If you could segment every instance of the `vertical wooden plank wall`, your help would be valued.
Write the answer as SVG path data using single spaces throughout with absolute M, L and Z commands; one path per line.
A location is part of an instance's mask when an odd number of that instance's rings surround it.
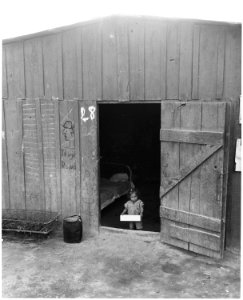
M 84 26 L 82 29 L 82 57 L 83 91 L 83 99 L 88 100 L 102 100 L 102 72 L 101 59 L 102 55 L 101 50 L 102 52 L 101 33 L 101 27 L 99 23 L 97 24 Z
M 75 30 L 70 30 L 63 32 L 62 37 L 62 47 L 63 55 L 62 53 L 63 73 L 63 87 L 64 99 L 82 99 L 82 65 L 81 32 L 80 28 Z
M 224 26 L 216 26 L 202 25 L 200 28 L 200 47 L 199 70 L 199 99 L 212 99 L 221 98 L 222 96 L 223 70 L 224 72 L 224 51 L 222 51 L 224 48 Z
M 43 186 L 43 177 L 40 172 L 43 168 L 43 161 L 41 161 L 40 156 L 42 152 L 42 144 L 38 137 L 37 121 L 36 102 L 32 100 L 23 101 L 23 141 L 24 154 L 25 174 L 24 172 L 25 180 L 25 185 L 26 193 L 25 192 L 26 199 L 26 208 L 29 210 L 37 210 L 44 209 L 43 201 L 44 193 L 42 192 Z
M 10 202 L 11 208 L 21 209 L 25 209 L 25 182 L 24 178 L 23 157 L 23 147 L 22 142 L 23 138 L 22 121 L 22 107 L 20 101 L 6 101 L 4 105 L 6 133 L 5 132 L 5 137 L 7 141 L 8 170 L 9 174 L 9 180 Z
M 3 66 L 3 97 L 8 99 L 37 97 L 68 99 L 128 101 L 169 99 L 174 100 L 208 100 L 237 98 L 240 94 L 240 85 L 241 25 L 217 24 L 187 21 L 172 21 L 160 19 L 132 18 L 108 18 L 100 22 L 96 22 L 53 34 L 10 43 L 4 45 L 3 57 L 7 59 Z
M 21 208 L 31 210 L 37 210 L 58 211 L 63 217 L 74 214 L 80 213 L 80 161 L 79 108 L 78 101 L 63 101 L 40 99 L 33 100 L 22 100 L 4 101 L 3 129 L 4 129 L 3 153 L 4 163 L 4 208 Z
M 179 68 L 180 62 L 179 49 L 180 45 L 179 24 L 176 22 L 172 22 L 168 24 L 167 33 L 167 62 L 166 87 L 167 93 L 166 98 L 169 99 L 178 99 L 179 95 L 178 96 L 179 90 Z
M 23 42 L 16 42 L 18 43 L 13 43 L 5 45 L 6 53 L 6 57 L 7 75 L 8 95 L 8 99 L 26 98 L 25 97 L 25 74 L 24 59 Z
M 117 22 L 117 26 L 116 30 L 117 36 L 117 55 L 118 77 L 118 100 L 121 101 L 125 101 L 129 100 L 129 93 L 130 89 L 129 84 L 129 54 L 128 33 L 128 22 L 124 22 L 123 20 L 119 19 Z
M 239 98 L 241 91 L 241 79 L 240 81 L 241 75 L 241 26 L 233 27 L 235 26 L 229 26 L 226 30 L 225 56 L 225 73 L 224 88 L 224 92 L 223 96 L 227 99 L 231 98 L 233 100 Z
M 42 153 L 43 153 L 41 158 L 43 167 L 44 193 L 45 205 L 45 209 L 49 211 L 58 211 L 58 207 L 57 188 L 56 163 L 56 139 L 60 138 L 56 134 L 55 101 L 45 100 L 41 100 L 39 110 L 40 108 L 40 120 L 39 120 L 41 132 L 40 132 L 42 139 Z
M 145 32 L 144 23 L 144 19 L 140 18 L 142 19 L 132 20 L 129 23 L 129 59 L 130 65 L 129 63 L 130 71 L 129 77 L 130 85 L 130 100 L 144 100 L 145 94 L 145 89 L 144 82 L 145 78 L 144 69 L 144 63 L 145 59 L 144 57 L 145 53 L 144 49 L 145 47 L 144 36 Z
M 4 48 L 7 48 L 3 46 L 2 51 L 2 97 L 3 99 L 7 99 L 8 98 L 8 94 L 7 79 L 7 71 L 6 66 L 7 68 L 6 59 L 6 49 Z
M 174 100 L 232 100 L 235 113 L 233 119 L 238 120 L 238 98 L 240 94 L 241 50 L 241 26 L 188 21 L 171 21 L 167 20 L 125 17 L 127 18 L 112 18 L 56 33 L 14 42 L 6 43 L 3 48 L 3 98 L 14 100 L 18 98 L 44 98 L 48 101 L 54 98 L 71 100 L 75 99 L 88 101 L 101 100 L 128 101 L 169 99 Z M 69 192 L 75 198 L 75 204 L 68 205 L 67 212 L 73 211 L 75 207 L 78 212 L 80 205 L 79 196 L 81 191 L 73 188 L 73 182 L 64 189 L 60 186 L 69 176 L 61 172 L 60 140 L 65 139 L 62 135 L 62 120 L 64 111 L 68 112 L 68 104 L 56 102 L 49 112 L 45 112 L 48 104 L 40 101 L 41 134 L 45 151 L 43 153 L 43 176 L 45 184 L 45 202 L 30 197 L 34 190 L 41 196 L 40 186 L 31 182 L 39 179 L 40 173 L 35 171 L 40 165 L 40 160 L 35 157 L 38 145 L 37 133 L 36 106 L 31 107 L 31 103 L 27 101 L 23 104 L 23 126 L 24 144 L 25 176 L 13 174 L 14 168 L 21 168 L 21 146 L 18 138 L 21 134 L 20 126 L 21 120 L 16 115 L 20 106 L 6 103 L 5 112 L 7 150 L 9 173 L 10 199 L 13 195 L 13 207 L 33 207 L 35 200 L 38 208 L 46 207 L 61 210 L 64 203 L 60 200 L 63 193 L 66 200 Z M 72 102 L 73 113 L 69 116 L 76 125 L 80 119 L 78 102 Z M 81 157 L 76 157 L 76 170 L 72 176 L 79 187 L 79 171 L 84 176 L 80 167 L 82 162 Z M 82 139 L 77 143 L 79 132 L 87 129 L 74 127 L 75 143 L 74 148 L 75 154 L 82 146 Z M 19 203 L 16 196 L 26 186 L 26 203 Z M 235 147 L 235 135 L 233 132 L 231 151 L 231 165 L 230 170 L 232 173 Z M 191 204 L 197 209 L 198 203 Z M 236 124 L 232 123 L 232 133 Z M 55 175 L 52 171 L 56 168 Z M 197 193 L 196 189 L 191 193 Z M 56 139 L 53 138 L 55 132 Z
M 93 235 L 98 232 L 99 222 L 99 215 L 98 192 L 98 162 L 97 125 L 97 105 L 95 101 L 80 101 L 80 150 L 81 172 L 81 216 L 83 220 L 84 235 Z
M 193 44 L 193 23 L 187 22 L 189 23 L 184 23 L 180 24 L 179 28 L 180 44 L 179 57 L 180 55 L 179 68 L 179 99 L 184 100 L 191 99 L 192 89 L 192 66 Z
M 159 21 L 154 22 L 150 21 L 146 21 L 145 24 L 145 100 L 160 100 L 166 98 L 166 30 L 167 28 L 166 23 Z
M 103 65 L 102 63 L 103 93 L 103 99 L 110 100 L 117 100 L 118 90 L 118 75 L 117 52 L 117 41 L 116 24 L 114 20 L 105 20 L 102 27 L 102 59 Z
M 6 128 L 5 113 L 5 104 L 4 106 L 5 101 L 3 101 L 2 106 L 2 208 L 9 208 L 10 206 L 10 195 L 9 176 L 8 156 L 8 151 L 7 147 L 8 145 Z
M 129 52 L 128 29 L 128 22 L 123 22 L 119 19 L 116 20 L 112 19 L 110 20 L 104 20 L 102 27 L 102 86 L 103 90 L 102 97 L 103 100 L 112 100 L 125 101 L 129 100 L 129 93 L 130 89 L 129 78 Z
M 24 41 L 24 52 L 25 66 L 26 94 L 26 98 L 31 98 L 44 97 L 44 88 L 43 65 L 42 44 L 42 40 L 39 38 L 34 38 L 36 39 L 31 39 Z
M 53 100 L 54 104 L 55 124 L 55 138 L 56 136 L 55 143 L 55 147 L 56 147 L 55 151 L 56 175 L 56 187 L 57 205 L 57 211 L 60 212 L 62 211 L 62 199 L 61 180 L 61 155 L 60 136 L 60 109 L 59 100 Z
M 44 94 L 47 99 L 51 99 L 52 97 L 56 98 L 63 99 L 63 83 L 62 60 L 62 38 L 61 34 L 53 34 L 55 35 L 50 35 L 42 38 L 43 48 L 43 61 L 44 83 Z
M 192 85 L 191 98 L 194 100 L 198 100 L 199 98 L 199 61 L 200 41 L 200 25 L 197 24 L 193 26 L 193 37 L 192 62 Z
M 77 134 L 74 133 L 78 130 L 79 123 L 75 123 L 75 109 L 77 109 L 75 101 L 60 101 L 60 137 L 61 159 L 61 178 L 62 200 L 62 209 L 63 215 L 67 216 L 76 214 L 78 211 L 79 204 L 76 203 L 81 200 L 76 198 L 76 171 L 79 167 L 77 165 L 77 157 L 79 154 L 78 149 L 75 148 Z

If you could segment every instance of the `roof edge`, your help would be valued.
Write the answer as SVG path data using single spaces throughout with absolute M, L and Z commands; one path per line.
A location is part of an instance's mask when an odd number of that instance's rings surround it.
M 115 14 L 117 15 L 111 15 L 80 22 L 69 25 L 62 26 L 42 31 L 10 38 L 4 39 L 2 40 L 2 44 L 6 44 L 14 42 L 22 41 L 34 38 L 50 35 L 73 29 L 80 27 L 86 26 L 91 24 L 102 23 L 103 21 L 115 19 L 136 19 L 157 20 L 162 20 L 174 22 L 193 22 L 196 24 L 207 24 L 222 25 L 226 25 L 230 26 L 231 25 L 235 26 L 236 25 L 240 25 L 241 27 L 241 23 L 239 22 L 216 21 L 212 20 L 192 19 L 184 18 L 173 18 L 157 16 L 139 15 L 121 15 Z

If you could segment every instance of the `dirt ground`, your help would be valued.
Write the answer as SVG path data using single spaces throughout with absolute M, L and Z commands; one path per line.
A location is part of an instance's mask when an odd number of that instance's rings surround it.
M 95 238 L 85 240 L 78 244 L 67 244 L 63 242 L 62 235 L 60 231 L 46 240 L 35 240 L 4 236 L 2 246 L 3 265 L 2 276 L 2 297 L 31 298 L 39 297 L 43 298 L 52 297 L 72 298 L 77 297 L 83 298 L 88 297 L 105 298 L 109 297 L 118 298 L 124 297 L 157 298 L 230 298 L 240 297 L 240 259 L 238 255 L 226 252 L 223 260 L 212 259 L 174 248 L 159 242 L 157 232 L 152 235 L 123 231 L 113 233 L 112 230 L 102 229 L 100 234 Z

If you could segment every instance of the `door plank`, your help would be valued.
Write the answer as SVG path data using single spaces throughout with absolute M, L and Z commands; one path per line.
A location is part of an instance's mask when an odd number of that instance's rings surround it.
M 163 141 L 177 142 L 186 143 L 201 144 L 205 144 L 216 145 L 220 143 L 223 144 L 224 133 L 222 132 L 199 131 L 193 130 L 188 130 L 182 129 L 176 130 L 168 129 L 164 129 L 160 131 L 160 139 Z M 187 123 L 189 128 L 191 128 L 188 122 Z
M 179 170 L 179 144 L 171 142 L 165 142 L 161 141 L 161 186 L 167 186 L 167 177 L 172 178 L 178 174 Z M 161 102 L 161 128 L 165 129 L 174 128 L 180 128 L 180 112 L 179 108 L 181 103 L 167 102 Z M 171 238 L 169 230 L 171 224 L 175 224 L 173 221 L 161 218 L 161 240 L 167 243 L 186 249 L 188 249 L 188 243 L 180 240 Z M 176 186 L 173 190 L 162 198 L 161 199 L 161 205 L 164 206 L 175 209 L 179 209 L 178 186 Z
M 187 130 L 198 126 L 198 120 L 200 120 L 200 104 L 196 103 L 189 104 L 185 104 L 180 106 L 180 130 Z M 190 211 L 191 184 L 192 176 L 191 174 L 184 179 L 184 180 L 180 182 L 178 186 L 179 198 L 179 209 L 186 211 Z M 180 172 L 187 166 L 189 160 L 197 155 L 194 150 L 195 144 L 180 143 Z M 183 227 L 187 228 L 190 226 L 185 225 Z
M 189 242 L 189 250 L 195 253 L 199 254 L 213 258 L 217 258 L 218 259 L 222 258 L 222 253 L 221 255 L 220 251 L 217 251 L 200 246 L 195 244 L 191 242 L 190 244 Z
M 219 219 L 211 218 L 185 211 L 181 210 L 178 210 L 161 206 L 160 209 L 160 216 L 167 219 L 172 220 L 176 222 L 182 223 L 194 226 L 195 227 L 199 227 L 216 232 L 220 232 L 221 230 L 221 220 Z
M 200 196 L 200 214 L 202 214 L 210 217 L 221 218 L 221 206 L 220 199 L 218 199 L 218 192 L 221 187 L 220 187 L 219 183 L 220 175 L 223 171 L 222 167 L 223 165 L 223 149 L 220 149 L 217 154 L 213 156 L 202 166 L 201 173 Z M 220 122 L 219 119 L 218 108 L 220 104 L 216 103 L 204 103 L 202 111 L 202 130 L 213 131 L 222 129 L 222 119 Z M 225 105 L 223 102 L 222 104 L 225 110 Z M 225 119 L 225 112 L 223 117 Z
M 171 225 L 170 230 L 170 235 L 175 238 L 181 240 L 198 245 L 205 248 L 216 251 L 220 251 L 220 235 L 216 234 L 208 233 L 204 231 L 198 230 L 199 229 L 186 228 L 175 225 Z
M 222 167 L 223 167 L 224 150 L 220 149 L 215 155 L 205 162 L 205 163 L 200 169 L 201 174 L 200 175 L 199 198 L 200 200 L 199 213 L 210 217 L 219 218 L 224 218 L 222 215 L 222 182 L 221 182 L 223 171 Z M 224 131 L 225 121 L 225 103 L 204 103 L 202 106 L 202 130 L 214 131 L 216 130 L 220 131 Z M 192 243 L 188 246 L 191 251 L 196 251 L 205 255 L 209 255 L 213 257 L 217 256 L 214 252 L 207 252 L 210 251 L 200 246 Z M 218 257 L 221 257 L 223 253 L 223 248 L 222 246 L 219 252 L 218 251 Z M 224 239 L 222 230 L 221 226 L 221 245 L 222 243 L 222 239 Z M 222 222 L 223 227 L 224 222 Z

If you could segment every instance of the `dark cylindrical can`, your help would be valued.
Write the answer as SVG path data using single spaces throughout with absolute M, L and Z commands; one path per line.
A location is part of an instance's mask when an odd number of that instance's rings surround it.
M 69 243 L 80 243 L 82 238 L 82 221 L 80 216 L 76 215 L 65 218 L 63 221 L 63 232 L 64 242 Z

